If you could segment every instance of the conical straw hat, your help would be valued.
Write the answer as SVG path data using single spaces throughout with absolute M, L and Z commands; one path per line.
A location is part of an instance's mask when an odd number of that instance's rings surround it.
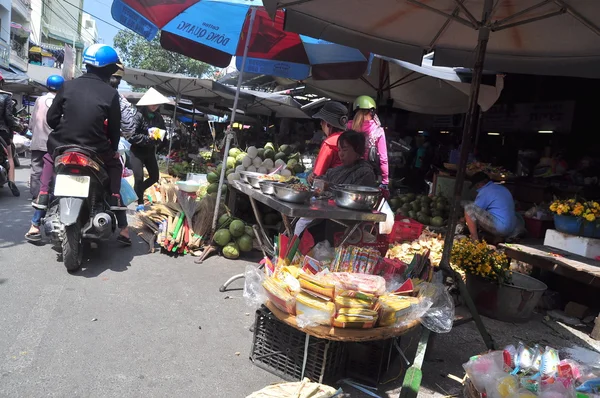
M 153 88 L 150 88 L 142 97 L 137 104 L 137 106 L 159 105 L 162 104 L 170 104 L 173 102 Z

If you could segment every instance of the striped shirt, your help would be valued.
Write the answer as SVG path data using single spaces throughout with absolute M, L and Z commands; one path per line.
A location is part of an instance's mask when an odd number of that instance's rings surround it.
M 134 133 L 135 129 L 134 119 L 136 112 L 135 108 L 133 106 L 123 95 L 119 93 L 119 100 L 121 115 L 121 134 L 124 138 L 128 138 Z

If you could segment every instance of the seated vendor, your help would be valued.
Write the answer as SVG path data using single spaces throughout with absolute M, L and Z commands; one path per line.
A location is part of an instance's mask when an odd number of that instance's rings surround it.
M 478 193 L 474 202 L 466 205 L 464 213 L 465 218 L 472 240 L 479 240 L 478 229 L 479 228 L 499 238 L 510 237 L 516 235 L 516 231 L 519 223 L 516 216 L 514 201 L 512 195 L 508 189 L 502 185 L 496 184 L 490 180 L 489 176 L 483 172 L 478 172 L 471 179 L 471 187 L 476 189 Z
M 318 178 L 324 181 L 326 186 L 342 184 L 348 184 L 374 187 L 378 186 L 377 179 L 372 166 L 362 158 L 365 152 L 365 138 L 364 134 L 351 130 L 347 130 L 339 136 L 338 143 L 338 152 L 342 165 L 328 170 L 324 175 Z M 321 221 L 307 218 L 300 218 L 296 224 L 294 234 L 299 236 L 309 225 L 317 223 Z M 314 242 L 319 242 L 316 238 Z M 322 225 L 320 229 L 323 230 Z

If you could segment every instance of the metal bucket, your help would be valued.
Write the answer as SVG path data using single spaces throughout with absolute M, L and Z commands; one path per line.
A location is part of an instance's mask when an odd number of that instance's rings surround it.
M 478 276 L 467 274 L 466 286 L 468 291 L 472 298 L 479 313 L 485 316 L 502 321 L 519 323 L 528 321 L 531 317 L 533 311 L 547 287 L 543 282 L 529 276 L 514 272 L 512 274 L 512 284 L 504 284 L 500 285 Z

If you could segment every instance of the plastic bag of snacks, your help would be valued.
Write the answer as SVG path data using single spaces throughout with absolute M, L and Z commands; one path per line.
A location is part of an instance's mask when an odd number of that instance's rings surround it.
M 330 274 L 330 278 L 336 289 L 349 290 L 376 295 L 381 295 L 385 293 L 386 283 L 384 278 L 374 275 L 349 273 L 345 272 L 335 272 Z
M 373 310 L 362 308 L 341 308 L 337 311 L 337 315 L 333 321 L 333 326 L 341 328 L 354 328 L 363 329 L 372 328 L 378 320 L 378 313 Z
M 295 315 L 296 307 L 296 299 L 290 292 L 285 282 L 279 280 L 274 278 L 266 278 L 262 285 L 270 302 L 280 310 L 289 314 Z
M 482 393 L 486 392 L 486 386 L 491 385 L 497 379 L 507 374 L 504 371 L 504 356 L 502 351 L 493 351 L 483 355 L 472 356 L 469 361 L 462 366 L 478 392 Z
M 327 301 L 303 292 L 301 292 L 296 297 L 296 321 L 299 327 L 304 328 L 302 327 L 317 325 L 323 325 L 330 326 L 335 312 L 335 306 L 332 301 Z

